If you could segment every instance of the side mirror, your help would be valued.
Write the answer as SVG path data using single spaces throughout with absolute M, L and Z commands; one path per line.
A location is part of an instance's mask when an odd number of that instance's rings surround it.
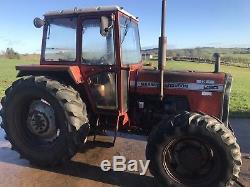
M 104 37 L 106 37 L 108 34 L 110 26 L 109 25 L 109 18 L 105 16 L 102 16 L 100 22 L 100 34 Z
M 44 26 L 45 25 L 45 21 L 39 18 L 35 18 L 33 22 L 33 23 L 36 28 L 40 28 Z

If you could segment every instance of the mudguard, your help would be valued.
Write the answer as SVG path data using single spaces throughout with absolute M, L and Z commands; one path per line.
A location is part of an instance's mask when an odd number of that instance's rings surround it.
M 75 66 L 59 65 L 19 65 L 21 66 L 16 66 L 16 70 L 20 71 L 19 72 L 17 75 L 17 77 L 19 77 L 31 75 L 50 75 L 56 73 L 65 73 L 69 75 L 76 84 L 80 84 L 84 82 L 79 66 Z

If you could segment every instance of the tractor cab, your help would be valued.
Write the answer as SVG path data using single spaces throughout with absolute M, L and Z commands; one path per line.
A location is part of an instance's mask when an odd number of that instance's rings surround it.
M 37 18 L 34 21 L 35 26 L 39 28 L 43 26 L 43 37 L 41 57 L 41 65 L 51 65 L 79 66 L 82 78 L 87 82 L 86 92 L 93 110 L 102 113 L 123 113 L 128 111 L 128 84 L 129 71 L 142 67 L 141 56 L 141 51 L 138 24 L 138 19 L 119 7 L 98 7 L 91 9 L 79 9 L 49 12 L 44 15 L 44 20 Z

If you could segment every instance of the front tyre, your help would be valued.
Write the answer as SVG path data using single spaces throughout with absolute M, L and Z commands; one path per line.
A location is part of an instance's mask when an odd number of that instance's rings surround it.
M 5 92 L 6 96 L 1 100 L 2 107 L 1 114 L 3 122 L 2 127 L 6 133 L 6 138 L 11 142 L 13 149 L 20 153 L 21 157 L 25 158 L 35 165 L 44 166 L 53 166 L 69 159 L 75 155 L 81 142 L 81 138 L 85 138 L 87 136 L 89 128 L 86 107 L 79 95 L 72 87 L 58 81 L 42 76 L 37 77 L 31 76 L 32 77 L 22 78 L 14 82 Z
M 203 187 L 232 186 L 235 180 L 239 178 L 240 167 L 242 163 L 240 149 L 231 131 L 220 121 L 210 116 L 194 113 L 185 112 L 170 119 L 170 118 L 162 120 L 158 126 L 153 130 L 149 137 L 146 152 L 147 160 L 151 160 L 149 170 L 155 177 L 161 186 L 184 186 Z

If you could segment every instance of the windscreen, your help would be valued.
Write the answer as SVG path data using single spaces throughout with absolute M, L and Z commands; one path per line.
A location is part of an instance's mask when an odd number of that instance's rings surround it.
M 82 62 L 83 64 L 94 65 L 110 65 L 114 64 L 115 60 L 114 59 L 114 51 L 113 32 L 113 25 L 114 24 L 110 23 L 110 27 L 108 28 L 108 32 L 106 36 L 102 36 L 100 32 L 100 19 L 87 19 L 83 21 L 82 26 L 82 57 Z

